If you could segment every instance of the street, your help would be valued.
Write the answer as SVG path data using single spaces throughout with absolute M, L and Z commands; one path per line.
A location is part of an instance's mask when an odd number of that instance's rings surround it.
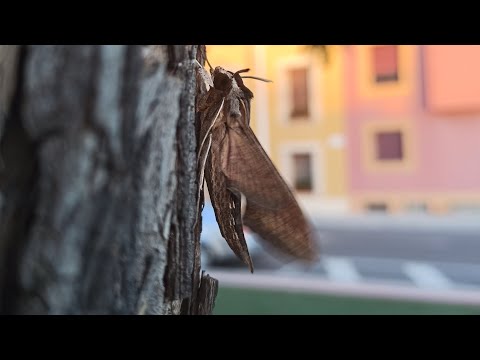
M 266 253 L 253 259 L 257 270 L 278 275 L 298 275 L 307 276 L 342 284 L 377 284 L 407 286 L 433 290 L 473 290 L 480 291 L 480 224 L 474 216 L 457 216 L 435 217 L 422 215 L 396 217 L 376 215 L 375 216 L 318 218 L 312 221 L 321 242 L 321 261 L 309 268 L 299 263 L 282 263 Z
M 480 216 L 454 216 L 436 217 L 423 215 L 409 216 L 378 216 L 331 218 L 316 219 L 314 223 L 321 239 L 322 249 L 325 255 L 346 256 L 358 256 L 374 258 L 381 258 L 404 259 L 419 261 L 430 261 L 480 264 Z

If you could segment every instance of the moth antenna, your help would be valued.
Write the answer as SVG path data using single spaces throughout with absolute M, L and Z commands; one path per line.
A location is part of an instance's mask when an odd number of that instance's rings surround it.
M 273 83 L 273 81 L 266 79 L 254 76 L 245 76 L 241 77 L 242 79 L 247 78 L 249 78 L 259 80 L 264 82 L 268 82 Z
M 234 76 L 238 74 L 250 71 L 250 69 L 248 68 L 240 70 L 239 70 L 232 75 Z
M 223 98 L 222 101 L 221 105 L 217 113 L 215 118 L 212 123 L 208 129 L 204 138 L 203 139 L 199 149 L 199 153 L 200 155 L 205 141 L 214 125 L 218 119 L 220 112 L 222 109 L 224 104 L 225 98 Z M 198 167 L 198 163 L 197 161 L 197 165 Z M 200 160 L 200 157 L 199 158 Z

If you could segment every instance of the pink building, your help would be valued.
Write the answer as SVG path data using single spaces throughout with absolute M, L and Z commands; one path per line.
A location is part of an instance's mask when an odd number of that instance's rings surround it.
M 345 46 L 345 92 L 347 151 L 347 175 L 353 210 L 378 210 L 391 212 L 424 211 L 435 213 L 468 210 L 480 210 L 480 46 L 409 46 L 384 45 L 380 46 Z

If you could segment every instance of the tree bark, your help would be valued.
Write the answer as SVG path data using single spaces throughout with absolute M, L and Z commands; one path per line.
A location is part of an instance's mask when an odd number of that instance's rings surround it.
M 199 251 L 199 228 L 194 229 L 197 195 L 195 104 L 196 82 L 194 58 L 203 63 L 204 46 L 90 46 L 22 46 L 18 48 L 11 103 L 0 111 L 0 312 L 8 314 L 207 314 L 212 312 L 218 284 L 216 280 L 200 274 Z M 0 46 L 0 69 L 2 64 L 1 54 L 8 47 Z

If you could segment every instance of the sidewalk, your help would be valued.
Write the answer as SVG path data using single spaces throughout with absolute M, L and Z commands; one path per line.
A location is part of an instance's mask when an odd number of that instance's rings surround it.
M 219 286 L 271 290 L 279 290 L 289 292 L 296 292 L 339 295 L 370 298 L 376 298 L 402 300 L 411 300 L 432 303 L 456 304 L 480 306 L 480 291 L 476 290 L 446 290 L 420 289 L 412 286 L 362 283 L 350 283 L 334 282 L 323 279 L 301 275 L 283 275 L 257 271 L 254 275 L 243 271 L 221 271 L 213 269 L 209 271 L 209 275 L 219 280 Z
M 423 214 L 393 215 L 372 214 L 367 215 L 352 215 L 312 216 L 311 220 L 317 228 L 332 228 L 355 229 L 376 230 L 380 231 L 385 230 L 393 230 L 408 231 L 412 230 L 419 231 L 427 231 L 436 230 L 445 231 L 474 232 L 478 233 L 480 242 L 480 215 L 452 215 L 438 216 Z

